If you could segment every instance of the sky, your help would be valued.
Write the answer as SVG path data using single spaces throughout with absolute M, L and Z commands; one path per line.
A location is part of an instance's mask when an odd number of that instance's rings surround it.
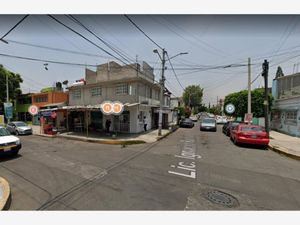
M 230 93 L 246 89 L 248 80 L 248 58 L 251 57 L 251 77 L 253 81 L 252 89 L 264 86 L 263 77 L 259 75 L 262 70 L 262 64 L 265 58 L 270 62 L 269 81 L 270 87 L 278 66 L 281 66 L 285 75 L 291 74 L 299 69 L 300 57 L 300 17 L 293 15 L 136 15 L 127 15 L 144 33 L 139 30 L 123 15 L 74 15 L 74 17 L 112 47 L 122 53 L 127 60 L 118 61 L 119 56 L 97 39 L 65 15 L 54 15 L 55 18 L 78 32 L 98 46 L 92 44 L 46 15 L 30 15 L 10 33 L 4 38 L 9 44 L 0 41 L 0 54 L 39 59 L 42 61 L 35 61 L 23 60 L 0 55 L 0 63 L 9 70 L 20 74 L 24 81 L 21 85 L 23 93 L 32 92 L 38 92 L 44 87 L 52 86 L 55 82 L 67 80 L 71 83 L 85 76 L 85 67 L 95 70 L 94 65 L 115 61 L 121 64 L 138 61 L 145 61 L 154 68 L 156 80 L 159 80 L 161 73 L 161 59 L 152 50 L 163 48 L 167 51 L 170 58 L 180 53 L 187 52 L 189 53 L 177 56 L 166 62 L 167 69 L 165 73 L 167 86 L 174 96 L 181 96 L 184 88 L 189 85 L 200 85 L 204 90 L 203 102 L 207 105 L 216 103 L 217 99 L 223 98 Z M 0 38 L 8 32 L 25 15 L 0 15 Z M 47 71 L 44 65 L 47 60 L 79 64 L 82 65 L 65 65 L 48 62 Z M 56 49 L 65 49 L 60 52 Z

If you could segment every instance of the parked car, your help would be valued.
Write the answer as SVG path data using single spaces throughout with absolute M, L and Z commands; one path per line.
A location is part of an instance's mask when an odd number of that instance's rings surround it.
M 193 122 L 197 122 L 198 120 L 198 119 L 197 115 L 192 115 L 194 116 L 190 116 L 190 118 Z
M 10 133 L 18 135 L 21 134 L 32 134 L 32 128 L 25 123 L 21 121 L 14 121 L 7 124 L 7 129 Z
M 186 127 L 190 128 L 194 127 L 194 122 L 189 118 L 183 118 L 185 119 L 181 120 L 180 125 L 180 127 Z
M 225 116 L 216 116 L 216 123 L 219 124 L 223 124 L 227 123 L 227 117 Z
M 7 129 L 1 126 L 0 127 L 0 155 L 6 155 L 10 154 L 13 155 L 17 155 L 19 151 L 21 148 L 21 142 L 19 138 L 12 135 L 11 134 Z
M 210 118 L 206 117 L 208 118 L 203 118 L 200 123 L 200 131 L 207 130 L 211 130 L 216 132 L 217 128 L 216 124 L 216 120 L 214 118 Z
M 223 125 L 222 130 L 222 131 L 225 135 L 230 136 L 230 134 L 231 130 L 240 124 L 244 122 L 238 121 L 229 121 Z
M 240 143 L 250 144 L 257 145 L 261 145 L 267 147 L 269 143 L 269 137 L 264 127 L 257 125 L 240 124 L 231 130 L 231 135 L 230 137 L 236 145 Z

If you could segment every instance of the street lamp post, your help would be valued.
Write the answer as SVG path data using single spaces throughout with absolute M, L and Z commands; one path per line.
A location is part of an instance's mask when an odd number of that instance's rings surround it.
M 158 54 L 159 57 L 162 62 L 162 69 L 160 83 L 160 107 L 159 111 L 158 132 L 158 136 L 161 136 L 162 134 L 162 111 L 164 99 L 165 79 L 164 73 L 166 68 L 165 67 L 165 61 L 166 63 L 165 57 L 167 53 L 168 52 L 164 49 L 162 49 L 162 57 L 159 53 L 157 49 L 156 49 L 152 51 Z M 185 52 L 183 53 L 178 53 L 178 54 L 173 56 L 169 58 L 169 60 L 176 57 L 180 55 L 187 54 L 189 53 Z

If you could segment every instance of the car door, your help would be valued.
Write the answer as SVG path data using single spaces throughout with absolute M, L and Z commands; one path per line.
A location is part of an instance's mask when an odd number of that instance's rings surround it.
M 10 133 L 14 133 L 13 123 L 8 123 L 6 128 Z

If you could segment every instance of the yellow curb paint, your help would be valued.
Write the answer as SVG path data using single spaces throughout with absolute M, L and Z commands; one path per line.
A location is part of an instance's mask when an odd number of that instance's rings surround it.
M 0 177 L 0 187 L 1 191 L 0 200 L 0 210 L 7 210 L 9 208 L 10 198 L 10 187 L 8 183 L 4 178 Z

